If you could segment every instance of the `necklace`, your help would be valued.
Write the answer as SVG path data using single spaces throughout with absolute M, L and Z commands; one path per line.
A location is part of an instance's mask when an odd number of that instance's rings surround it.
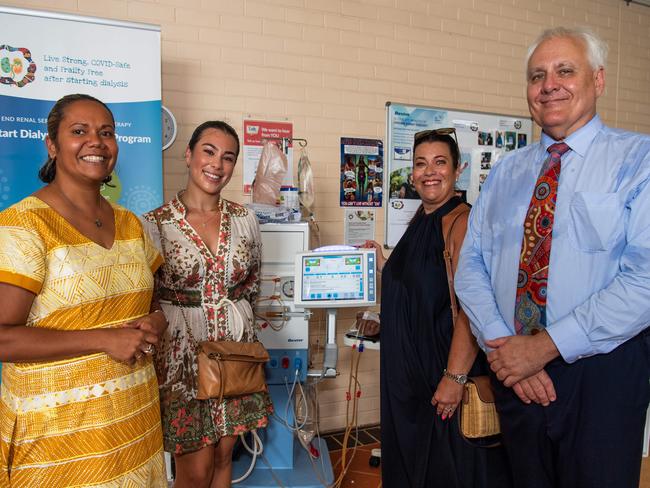
M 76 205 L 69 199 L 65 193 L 55 186 L 58 193 L 66 200 L 68 204 L 72 207 L 78 212 L 80 211 L 77 205 Z M 99 217 L 96 217 L 93 222 L 98 229 L 102 227 L 103 223 Z M 101 211 L 102 203 L 101 193 L 98 197 L 98 211 Z
M 207 224 L 221 214 L 219 212 L 217 208 L 217 210 L 215 210 L 215 214 L 207 219 L 201 223 L 202 227 L 205 228 Z
M 201 210 L 197 207 L 189 207 L 181 198 L 181 202 L 187 210 L 192 212 L 196 215 L 200 214 L 204 214 L 207 212 L 214 212 L 214 214 L 201 222 L 200 223 L 201 227 L 204 228 L 208 225 L 207 224 L 213 220 L 221 214 L 220 207 L 219 203 L 217 203 L 217 207 L 212 209 L 206 210 Z
M 208 210 L 215 213 L 211 216 L 201 222 L 199 222 L 202 228 L 205 228 L 209 222 L 210 222 L 220 215 L 220 209 L 219 208 L 215 209 Z M 187 209 L 191 211 L 196 215 L 198 216 L 199 211 L 196 209 L 192 209 L 194 208 L 187 207 Z M 207 211 L 202 211 L 200 212 L 204 214 Z

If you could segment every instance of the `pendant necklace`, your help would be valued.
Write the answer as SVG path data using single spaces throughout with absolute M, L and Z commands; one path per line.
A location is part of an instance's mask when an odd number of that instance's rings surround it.
M 221 214 L 220 210 L 220 206 L 218 203 L 216 208 L 208 210 L 210 212 L 214 212 L 214 214 L 203 221 L 200 224 L 202 228 L 206 228 L 207 224 L 213 220 Z M 207 211 L 199 211 L 198 208 L 194 208 L 190 207 L 185 203 L 181 201 L 188 211 L 191 211 L 197 214 L 200 212 L 204 214 Z
M 78 212 L 79 212 L 79 208 L 69 199 L 65 193 L 55 186 L 56 189 L 59 194 Z M 102 227 L 104 225 L 99 217 L 96 217 L 93 222 L 98 229 Z M 103 198 L 102 198 L 100 193 L 98 203 L 98 210 L 101 211 L 102 203 Z
M 216 217 L 220 215 L 219 209 L 212 210 L 216 213 L 210 217 L 202 222 L 201 223 L 202 228 L 205 228 L 209 222 L 216 218 Z

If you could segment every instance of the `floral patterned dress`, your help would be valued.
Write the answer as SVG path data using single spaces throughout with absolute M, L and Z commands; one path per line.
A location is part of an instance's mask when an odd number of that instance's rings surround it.
M 144 215 L 144 225 L 161 250 L 157 216 L 164 237 L 165 263 L 157 274 L 156 289 L 163 310 L 169 322 L 169 326 L 157 351 L 156 366 L 159 382 L 164 444 L 166 451 L 180 454 L 192 452 L 216 443 L 223 436 L 243 433 L 253 429 L 266 427 L 272 406 L 268 393 L 257 393 L 236 398 L 201 400 L 196 399 L 196 383 L 197 369 L 195 343 L 206 340 L 237 340 L 252 342 L 257 340 L 251 306 L 259 292 L 259 278 L 261 255 L 261 242 L 258 224 L 255 215 L 242 206 L 224 199 L 220 200 L 221 217 L 217 253 L 213 254 L 186 219 L 186 211 L 179 194 L 165 205 Z M 233 330 L 235 321 L 233 306 L 238 307 L 241 317 L 248 317 L 243 330 Z M 192 337 L 187 332 L 189 326 Z

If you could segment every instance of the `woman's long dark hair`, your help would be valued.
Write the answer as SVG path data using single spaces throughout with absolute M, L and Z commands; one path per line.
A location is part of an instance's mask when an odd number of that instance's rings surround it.
M 114 125 L 115 123 L 113 114 L 106 104 L 96 98 L 86 94 L 70 94 L 59 99 L 54 105 L 48 115 L 47 122 L 47 128 L 49 139 L 56 144 L 58 138 L 59 128 L 67 107 L 79 101 L 90 101 L 95 102 L 103 106 L 110 115 Z M 45 183 L 50 183 L 54 180 L 56 173 L 56 160 L 51 158 L 48 154 L 47 160 L 40 169 L 38 175 L 41 181 Z M 110 182 L 111 177 L 110 175 L 103 181 L 106 183 Z

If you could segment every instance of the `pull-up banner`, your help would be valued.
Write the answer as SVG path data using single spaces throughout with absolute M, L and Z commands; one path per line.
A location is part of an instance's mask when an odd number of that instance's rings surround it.
M 156 26 L 4 7 L 0 7 L 0 95 L 0 211 L 43 186 L 36 174 L 47 157 L 44 139 L 47 133 L 46 118 L 55 101 L 66 94 L 87 93 L 106 103 L 113 111 L 119 148 L 119 158 L 112 182 L 113 188 L 106 186 L 102 192 L 108 198 L 140 214 L 162 204 L 161 95 L 160 27 Z

